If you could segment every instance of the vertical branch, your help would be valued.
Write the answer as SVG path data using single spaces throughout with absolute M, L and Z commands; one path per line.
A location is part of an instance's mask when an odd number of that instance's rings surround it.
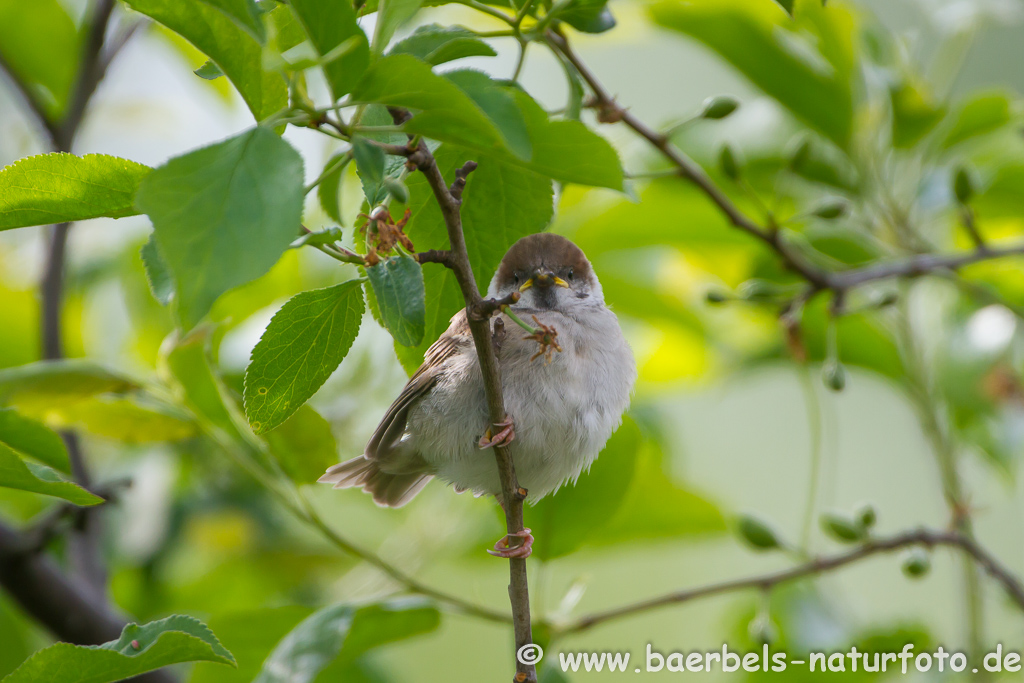
M 450 247 L 446 264 L 454 273 L 466 304 L 467 317 L 478 356 L 485 388 L 490 422 L 495 423 L 504 421 L 507 417 L 503 401 L 501 378 L 493 345 L 489 317 L 479 315 L 479 308 L 483 300 L 477 286 L 469 259 L 462 227 L 460 208 L 467 177 L 477 166 L 475 162 L 469 161 L 457 172 L 454 183 L 448 187 L 432 155 L 424 143 L 409 155 L 409 159 L 425 176 L 441 209 L 446 224 Z M 525 559 L 511 558 L 509 593 L 513 617 L 516 651 L 532 642 L 528 579 Z M 526 492 L 519 487 L 513 461 L 506 447 L 498 445 L 494 449 L 501 484 L 507 531 L 510 535 L 523 530 L 523 503 Z M 517 657 L 515 682 L 536 681 L 536 670 L 532 664 L 523 664 Z M 408 116 L 408 112 L 393 112 L 399 124 Z

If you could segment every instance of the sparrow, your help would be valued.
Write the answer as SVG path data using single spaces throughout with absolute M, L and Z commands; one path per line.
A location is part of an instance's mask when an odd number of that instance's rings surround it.
M 535 502 L 587 471 L 623 418 L 637 374 L 634 357 L 614 313 L 605 304 L 601 285 L 583 251 L 568 239 L 548 232 L 522 237 L 505 253 L 486 294 L 497 300 L 519 291 L 520 297 L 510 308 L 517 317 L 556 329 L 560 352 L 539 355 L 536 339 L 514 333 L 520 329 L 502 312 L 491 319 L 502 318 L 508 332 L 497 351 L 507 421 L 490 426 L 483 379 L 464 309 L 455 315 L 445 333 L 427 350 L 424 361 L 377 426 L 362 455 L 329 468 L 319 480 L 337 488 L 362 487 L 380 506 L 399 507 L 406 504 L 435 477 L 452 485 L 456 492 L 472 491 L 476 496 L 490 494 L 502 501 L 496 462 L 485 449 L 500 443 L 508 446 L 520 486 L 527 490 L 527 502 Z M 529 529 L 523 530 L 521 544 L 513 547 L 507 536 L 499 540 L 491 554 L 503 557 L 527 557 L 534 541 Z

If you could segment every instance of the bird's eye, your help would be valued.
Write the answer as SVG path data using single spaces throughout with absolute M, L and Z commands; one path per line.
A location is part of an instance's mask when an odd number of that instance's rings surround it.
M 518 274 L 514 274 L 514 284 L 517 285 L 520 283 L 520 278 Z
M 571 267 L 568 271 L 567 275 L 567 279 L 572 280 L 573 280 L 574 276 L 574 272 L 572 268 Z

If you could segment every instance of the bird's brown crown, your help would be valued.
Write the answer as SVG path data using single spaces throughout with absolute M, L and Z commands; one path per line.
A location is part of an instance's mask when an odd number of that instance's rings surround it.
M 537 233 L 520 239 L 510 247 L 502 260 L 497 273 L 498 283 L 511 283 L 517 274 L 529 276 L 539 268 L 545 268 L 563 278 L 571 271 L 573 278 L 584 281 L 590 280 L 591 266 L 583 251 L 567 238 L 551 233 Z

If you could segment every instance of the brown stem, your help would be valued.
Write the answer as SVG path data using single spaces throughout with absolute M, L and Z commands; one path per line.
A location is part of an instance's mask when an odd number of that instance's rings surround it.
M 873 539 L 846 553 L 815 559 L 790 569 L 760 576 L 717 583 L 701 587 L 675 592 L 585 616 L 556 630 L 559 636 L 582 631 L 611 620 L 671 605 L 679 604 L 706 597 L 748 589 L 768 590 L 777 585 L 813 575 L 835 570 L 873 555 L 891 552 L 911 546 L 946 546 L 960 549 L 1003 586 L 1009 596 L 1017 606 L 1024 610 L 1024 587 L 1020 580 L 970 537 L 959 532 L 945 532 L 920 529 L 905 532 L 888 538 Z
M 446 225 L 450 245 L 448 266 L 454 273 L 466 305 L 468 323 L 472 333 L 483 377 L 490 421 L 496 423 L 506 420 L 507 416 L 503 401 L 501 377 L 492 341 L 491 325 L 488 319 L 468 314 L 481 309 L 483 302 L 470 263 L 462 227 L 460 208 L 467 177 L 476 167 L 476 162 L 469 161 L 457 172 L 453 186 L 448 187 L 427 145 L 421 145 L 409 158 L 425 176 L 441 209 Z M 509 593 L 512 610 L 516 652 L 524 645 L 532 643 L 528 579 L 525 559 L 511 558 Z M 501 485 L 507 532 L 512 534 L 523 530 L 523 498 L 517 480 L 513 461 L 506 447 L 499 445 L 494 448 Z M 517 657 L 515 682 L 536 681 L 535 666 L 521 663 Z M 404 121 L 405 112 L 393 112 L 397 123 Z

